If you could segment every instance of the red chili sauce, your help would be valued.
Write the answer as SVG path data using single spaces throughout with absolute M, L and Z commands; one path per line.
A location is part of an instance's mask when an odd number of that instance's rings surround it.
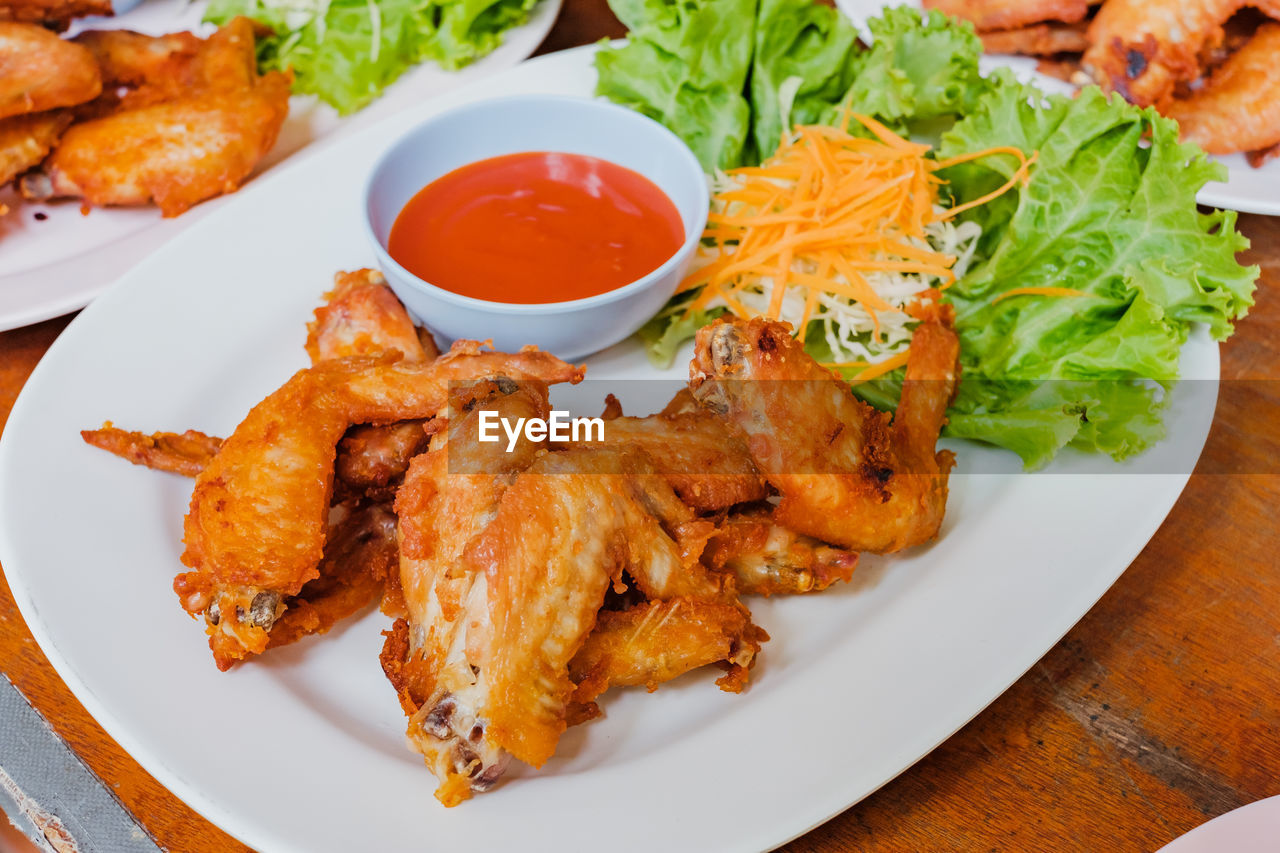
M 482 160 L 447 173 L 418 192 L 399 213 L 389 236 L 389 253 L 403 267 L 433 285 L 466 296 L 504 303 L 549 303 L 583 298 L 614 290 L 652 272 L 672 256 L 684 242 L 683 222 L 673 202 L 651 181 L 630 169 L 591 156 L 550 152 L 526 152 Z

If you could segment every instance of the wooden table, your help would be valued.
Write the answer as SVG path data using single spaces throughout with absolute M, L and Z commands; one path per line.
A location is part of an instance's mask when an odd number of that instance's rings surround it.
M 1280 490 L 1280 382 L 1280 336 L 1280 219 L 1244 216 L 1240 227 L 1254 242 L 1245 260 L 1263 265 L 1257 307 L 1222 350 L 1224 379 L 1257 381 L 1224 383 L 1213 429 L 1200 466 L 1164 525 L 1116 585 L 1043 660 L 958 734 L 882 790 L 790 845 L 786 850 L 957 850 L 1151 851 L 1213 816 L 1280 792 Z M 185 806 L 143 770 L 95 724 L 50 667 L 19 616 L 6 584 L 0 579 L 0 667 L 164 847 L 180 851 L 231 851 L 245 849 Z M 0 429 L 33 366 L 69 321 L 65 318 L 0 334 Z M 568 0 L 543 53 L 623 33 L 602 0 Z

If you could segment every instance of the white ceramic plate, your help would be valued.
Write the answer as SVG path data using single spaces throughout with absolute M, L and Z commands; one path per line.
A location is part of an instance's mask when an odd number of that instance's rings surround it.
M 48 319 L 83 307 L 130 267 L 196 221 L 228 201 L 229 197 L 211 200 L 174 219 L 162 219 L 157 209 L 95 209 L 83 216 L 76 200 L 43 205 L 22 202 L 10 188 L 0 188 L 0 202 L 14 209 L 0 220 L 0 331 Z M 508 31 L 503 44 L 485 58 L 452 73 L 428 62 L 408 71 L 369 107 L 345 119 L 313 96 L 294 96 L 278 141 L 257 171 L 262 173 L 312 142 L 353 132 L 399 110 L 416 105 L 427 98 L 518 64 L 537 49 L 555 22 L 563 0 L 540 0 L 526 24 Z M 201 22 L 207 0 L 150 0 L 116 17 L 78 21 L 69 34 L 85 29 L 125 28 L 155 34 L 191 29 L 205 35 L 215 28 Z
M 1158 853 L 1219 853 L 1224 850 L 1233 853 L 1276 853 L 1280 836 L 1280 795 L 1249 804 L 1222 815 L 1194 829 L 1163 847 Z
M 1267 215 L 1280 215 L 1280 160 L 1274 159 L 1260 168 L 1250 167 L 1242 154 L 1213 157 L 1227 166 L 1228 181 L 1208 183 L 1197 195 L 1198 202 L 1213 207 Z M 1070 93 L 1075 89 L 1061 80 L 1036 72 L 1036 60 L 1026 57 L 1002 55 L 983 56 L 982 64 L 984 71 L 996 67 L 1011 67 L 1021 78 L 1035 81 L 1044 91 Z M 887 7 L 909 3 L 920 6 L 919 0 L 835 0 L 837 6 L 855 25 L 866 39 L 871 38 L 865 22 Z
M 432 797 L 436 782 L 404 744 L 404 719 L 377 663 L 385 618 L 375 612 L 227 673 L 215 671 L 200 627 L 180 609 L 172 591 L 190 482 L 138 468 L 81 443 L 77 431 L 109 419 L 126 428 L 230 432 L 248 409 L 304 364 L 304 325 L 335 272 L 372 262 L 359 228 L 362 181 L 374 158 L 413 122 L 467 101 L 524 92 L 588 95 L 594 86 L 590 47 L 543 57 L 394 117 L 382 125 L 296 159 L 154 253 L 76 319 L 39 364 L 15 406 L 0 444 L 0 559 L 26 622 L 62 677 L 102 726 L 160 781 L 219 826 L 261 851 L 442 850 L 752 850 L 773 847 L 838 813 L 904 770 L 979 712 L 1046 652 L 1119 576 L 1156 530 L 1180 492 L 1207 435 L 1216 397 L 1172 403 L 1169 441 L 1137 463 L 1120 466 L 1065 457 L 1047 475 L 1021 475 L 1011 454 L 964 444 L 941 540 L 901 558 L 865 558 L 853 582 L 817 596 L 752 601 L 756 619 L 773 635 L 744 695 L 720 694 L 710 672 L 696 672 L 652 694 L 627 689 L 605 697 L 606 718 L 568 731 L 555 758 L 540 771 L 516 769 L 497 790 L 446 811 Z M 594 379 L 655 376 L 636 344 L 629 340 L 589 360 Z M 1217 347 L 1198 334 L 1184 350 L 1184 375 L 1217 378 Z

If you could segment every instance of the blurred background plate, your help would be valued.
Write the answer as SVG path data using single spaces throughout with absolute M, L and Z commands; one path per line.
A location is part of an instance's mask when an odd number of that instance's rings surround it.
M 1280 159 L 1273 159 L 1259 168 L 1250 167 L 1242 153 L 1211 157 L 1225 165 L 1228 171 L 1228 181 L 1208 183 L 1197 195 L 1197 202 L 1212 207 L 1268 215 L 1280 215 Z M 1076 88 L 1058 79 L 1036 71 L 1037 60 L 1028 57 L 1004 55 L 985 55 L 981 61 L 984 72 L 997 67 L 1010 67 L 1021 79 L 1035 82 L 1044 90 L 1051 93 L 1071 93 Z M 836 5 L 858 29 L 863 39 L 868 41 L 872 38 L 865 22 L 888 7 L 907 4 L 920 6 L 919 0 L 835 0 Z
M 212 199 L 173 219 L 162 219 L 158 208 L 97 208 L 84 215 L 75 200 L 40 205 L 21 201 L 8 188 L 0 190 L 0 203 L 8 203 L 12 212 L 0 218 L 0 331 L 34 323 L 81 308 L 138 261 L 235 195 Z M 276 145 L 255 171 L 258 175 L 319 140 L 337 138 L 443 92 L 509 68 L 531 56 L 551 30 L 563 0 L 539 0 L 526 24 L 507 31 L 502 45 L 487 56 L 457 71 L 447 71 L 428 61 L 408 71 L 367 108 L 344 119 L 313 96 L 293 96 L 289 114 Z M 207 0 L 146 0 L 115 17 L 86 19 L 75 23 L 68 36 L 86 29 L 124 28 L 155 35 L 188 29 L 206 36 L 215 27 L 201 23 Z

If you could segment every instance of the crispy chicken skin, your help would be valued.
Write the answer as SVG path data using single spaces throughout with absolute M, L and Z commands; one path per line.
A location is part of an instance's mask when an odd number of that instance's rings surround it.
M 566 719 L 570 726 L 597 717 L 600 712 L 594 700 L 611 687 L 642 686 L 652 692 L 660 685 L 701 666 L 736 660 L 742 647 L 753 647 L 768 637 L 751 623 L 750 614 L 743 608 L 728 602 L 697 598 L 676 598 L 663 601 L 649 601 L 621 611 L 600 611 L 595 627 L 569 663 L 569 676 L 576 685 Z
M 688 597 L 734 604 L 731 586 L 703 571 L 697 561 L 707 534 L 701 523 L 688 524 L 687 511 L 638 450 L 574 450 L 542 454 L 503 491 L 491 521 L 465 545 L 455 570 L 470 585 L 454 619 L 443 619 L 452 652 L 434 653 L 453 663 L 439 670 L 433 688 L 410 720 L 410 739 L 442 782 L 437 795 L 447 806 L 494 784 L 509 755 L 537 767 L 550 758 L 569 720 L 576 685 L 569 673 L 569 665 L 588 640 L 609 587 L 622 588 L 628 578 L 652 598 Z M 759 645 L 748 643 L 733 650 L 732 671 L 723 680 L 736 690 Z M 591 524 L 565 524 L 564 519 L 589 519 Z M 653 513 L 683 507 L 668 518 Z M 402 575 L 407 601 L 410 597 L 407 578 Z
M 1280 23 L 1267 23 L 1260 27 L 1249 41 L 1215 70 L 1205 85 L 1185 99 L 1174 100 L 1163 108 L 1164 114 L 1179 121 L 1183 140 L 1197 143 L 1210 153 L 1223 154 L 1244 150 L 1265 149 L 1280 142 Z
M 429 337 L 430 350 L 425 348 L 406 312 L 377 271 L 366 269 L 335 274 L 335 286 L 309 326 L 307 349 L 314 365 L 327 359 L 361 355 L 375 356 L 387 351 L 401 352 L 405 361 L 424 362 L 439 355 Z M 353 427 L 340 441 L 336 465 L 338 478 L 347 489 L 367 496 L 370 490 L 391 487 L 405 472 L 410 457 L 426 447 L 427 436 L 421 419 L 390 425 Z M 220 449 L 223 439 L 190 429 L 180 434 L 162 432 L 150 434 L 120 430 L 108 422 L 101 429 L 81 431 L 82 439 L 92 445 L 145 467 L 195 477 Z
M 0 185 L 5 185 L 24 172 L 40 164 L 48 154 L 73 118 L 67 109 L 43 112 L 0 119 Z
M 1071 23 L 1083 20 L 1088 12 L 1089 0 L 924 0 L 923 5 L 926 9 L 935 9 L 949 15 L 971 21 L 979 32 L 1016 29 L 1040 22 L 1053 21 Z
M 291 77 L 278 71 L 258 77 L 255 70 L 253 27 L 246 18 L 236 18 L 212 35 L 200 51 L 196 81 L 175 98 L 135 109 L 126 109 L 70 127 L 40 173 L 25 176 L 20 187 L 27 198 L 74 197 L 94 205 L 140 205 L 154 202 L 166 217 L 177 216 L 199 202 L 237 189 L 273 145 L 288 111 Z
M 224 442 L 221 438 L 193 430 L 177 433 L 158 432 L 151 434 L 121 430 L 107 421 L 101 429 L 81 431 L 82 439 L 89 444 L 121 457 L 137 465 L 194 478 L 210 463 Z
M 380 352 L 398 352 L 408 361 L 424 361 L 437 356 L 438 352 L 426 350 L 411 319 L 378 270 L 362 269 L 352 272 L 341 272 L 335 275 L 333 290 L 325 295 L 325 303 L 315 311 L 314 319 L 308 326 L 306 349 L 313 362 L 355 355 L 370 355 Z
M 98 64 L 103 81 L 103 94 L 76 110 L 79 119 L 97 118 L 119 110 L 148 106 L 178 97 L 186 90 L 202 83 L 200 58 L 208 43 L 187 31 L 154 36 L 123 30 L 92 30 L 80 34 L 72 40 L 91 51 Z M 249 78 L 240 72 L 232 80 L 242 86 Z
M 77 105 L 97 97 L 102 88 L 102 79 L 93 54 L 88 50 L 33 24 L 0 21 L 0 119 Z
M 1119 93 L 1127 100 L 1140 106 L 1161 105 L 1173 95 L 1177 85 L 1195 80 L 1200 74 L 1202 57 L 1222 43 L 1225 36 L 1223 24 L 1244 7 L 1254 6 L 1273 18 L 1280 18 L 1280 0 L 1106 0 L 1088 28 L 1089 45 L 1082 58 L 1082 69 L 1105 89 Z
M 714 569 L 733 573 L 739 593 L 745 595 L 795 594 L 821 591 L 838 581 L 849 581 L 858 560 L 858 553 L 830 546 L 813 538 L 799 534 L 774 521 L 772 505 L 762 504 L 732 512 L 719 524 L 704 553 L 704 560 Z
M 0 22 L 15 21 L 37 24 L 61 31 L 66 29 L 71 20 L 79 17 L 96 16 L 109 16 L 113 14 L 112 4 L 110 0 L 3 0 L 0 4 Z
M 305 583 L 317 577 L 324 544 L 337 444 L 349 426 L 362 423 L 387 423 L 434 416 L 447 403 L 449 381 L 502 374 L 551 382 L 579 380 L 583 372 L 545 353 L 528 349 L 516 354 L 485 352 L 478 343 L 462 341 L 441 358 L 429 363 L 399 363 L 360 357 L 323 362 L 298 373 L 254 408 L 197 478 L 185 527 L 183 563 L 193 570 L 177 577 L 173 585 L 185 609 L 194 615 L 205 613 L 212 652 L 220 669 L 266 648 L 269 631 L 285 608 L 287 597 L 297 595 Z
M 652 684 L 708 662 L 725 661 L 730 689 L 739 689 L 761 641 L 726 579 L 707 572 L 697 561 L 713 528 L 682 503 L 640 450 L 585 448 L 549 453 L 521 437 L 510 454 L 497 444 L 477 441 L 479 411 L 495 411 L 504 418 L 548 416 L 545 391 L 527 383 L 500 382 L 472 406 L 451 404 L 449 430 L 435 433 L 429 453 L 415 458 L 395 503 L 401 530 L 401 585 L 408 616 L 389 633 L 381 660 L 409 718 L 409 739 L 442 783 L 436 797 L 449 806 L 494 785 L 512 756 L 537 766 L 550 757 L 566 725 L 595 715 L 594 697 L 613 683 L 638 683 L 630 673 L 643 670 Z M 584 689 L 570 673 L 570 665 L 591 636 L 607 591 L 631 583 L 648 598 L 708 602 L 727 634 L 674 649 L 661 667 L 623 658 L 618 642 L 601 639 L 597 654 L 574 671 L 593 680 Z
M 846 383 L 816 363 L 793 336 L 788 325 L 761 319 L 720 321 L 699 330 L 690 386 L 702 404 L 724 414 L 743 429 L 756 464 L 782 496 L 774 518 L 788 529 L 852 550 L 886 553 L 928 541 L 937 535 L 944 513 L 952 454 L 934 449 L 958 380 L 958 340 L 952 328 L 950 307 L 932 301 L 921 308 L 922 320 L 914 335 L 901 401 L 894 421 L 853 397 Z
M 504 380 L 481 387 L 453 389 L 446 429 L 435 432 L 429 452 L 414 458 L 396 499 L 400 544 L 400 584 L 406 615 L 390 632 L 381 657 L 383 669 L 396 690 L 408 720 L 408 740 L 443 783 L 466 767 L 464 781 L 452 797 L 456 801 L 494 784 L 509 760 L 503 750 L 468 735 L 483 724 L 469 702 L 478 688 L 468 657 L 469 624 L 464 608 L 484 609 L 486 589 L 484 577 L 459 568 L 466 547 L 494 518 L 502 495 L 517 473 L 534 460 L 538 446 L 521 437 L 510 454 L 497 444 L 477 441 L 479 411 L 491 410 L 506 418 L 546 417 L 550 409 L 543 386 Z
M 337 518 L 330 521 L 318 576 L 303 586 L 298 595 L 286 600 L 283 612 L 270 631 L 268 647 L 273 648 L 286 645 L 312 633 L 324 633 L 339 621 L 358 612 L 379 597 L 392 574 L 398 571 L 398 551 L 395 516 L 385 504 L 353 502 L 333 508 Z
M 769 494 L 768 484 L 760 474 L 747 449 L 745 439 L 733 424 L 705 409 L 687 412 L 637 417 L 615 416 L 607 419 L 603 441 L 590 442 L 592 447 L 619 447 L 630 445 L 642 449 L 651 459 L 656 470 L 665 477 L 683 501 L 700 512 L 713 512 L 738 504 L 761 500 Z

